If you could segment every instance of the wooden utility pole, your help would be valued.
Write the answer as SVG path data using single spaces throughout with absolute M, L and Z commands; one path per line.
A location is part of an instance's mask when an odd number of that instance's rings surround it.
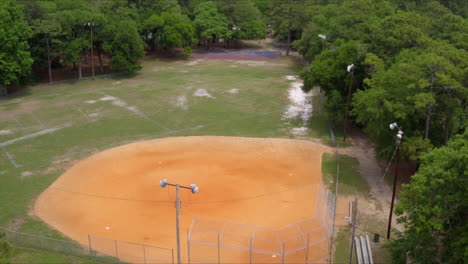
M 352 212 L 353 214 L 351 218 L 352 224 L 352 233 L 351 242 L 350 253 L 349 264 L 352 264 L 353 258 L 354 241 L 356 223 L 357 221 L 357 196 L 355 193 L 355 199 L 353 203 L 353 210 Z
M 94 25 L 92 22 L 90 26 L 91 30 L 90 38 L 91 44 L 91 56 L 92 72 L 92 76 L 93 80 L 95 77 L 94 66 L 94 62 L 93 45 L 93 25 Z
M 397 181 L 398 175 L 399 166 L 400 154 L 400 148 L 401 140 L 399 139 L 397 148 L 396 161 L 394 178 L 393 185 L 393 191 L 392 195 L 391 206 L 389 216 L 388 226 L 387 235 L 387 239 L 390 239 L 391 227 L 392 217 L 393 213 L 394 203 L 396 188 Z
M 351 78 L 349 84 L 348 94 L 346 108 L 345 113 L 344 124 L 343 137 L 343 141 L 346 141 L 346 137 L 348 122 L 349 106 L 351 98 L 353 81 L 354 77 L 354 65 L 352 65 L 351 74 Z M 348 67 L 350 67 L 349 65 Z

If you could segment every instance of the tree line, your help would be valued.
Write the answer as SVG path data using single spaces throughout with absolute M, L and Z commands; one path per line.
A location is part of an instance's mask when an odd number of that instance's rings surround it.
M 248 0 L 243 1 L 223 0 L 203 1 L 197 0 L 49 0 L 1 0 L 0 5 L 0 85 L 6 88 L 26 83 L 36 74 L 47 69 L 50 83 L 53 79 L 52 68 L 61 68 L 72 65 L 77 72 L 77 77 L 82 78 L 82 63 L 88 60 L 92 47 L 98 58 L 98 71 L 103 72 L 103 55 L 108 56 L 113 71 L 133 72 L 139 69 L 138 60 L 144 56 L 146 51 L 162 50 L 172 54 L 177 48 L 189 55 L 192 51 L 191 47 L 196 44 L 208 47 L 221 40 L 228 46 L 234 41 L 241 39 L 257 39 L 264 38 L 267 26 L 265 18 L 254 3 Z M 90 38 L 93 31 L 92 43 Z
M 415 161 L 418 166 L 417 173 L 412 176 L 410 184 L 404 185 L 396 212 L 406 229 L 388 244 L 395 263 L 406 263 L 408 258 L 417 263 L 465 263 L 468 255 L 468 207 L 467 185 L 468 137 L 468 5 L 468 1 L 400 0 L 356 0 L 328 1 L 286 0 L 273 3 L 272 12 L 279 7 L 275 14 L 288 14 L 292 9 L 294 16 L 271 17 L 272 24 L 282 39 L 287 39 L 309 64 L 301 73 L 305 92 L 319 86 L 327 98 L 325 105 L 329 117 L 338 127 L 342 128 L 347 106 L 350 113 L 350 122 L 367 133 L 376 144 L 378 152 L 385 158 L 392 154 L 393 150 L 383 151 L 395 143 L 395 132 L 389 129 L 389 123 L 397 122 L 404 132 L 402 144 L 402 154 L 405 159 Z M 352 64 L 354 68 L 349 72 L 347 67 Z
M 467 182 L 468 66 L 468 2 L 462 0 L 200 0 L 3 0 L 0 3 L 0 88 L 23 84 L 39 71 L 47 70 L 52 81 L 52 68 L 59 68 L 73 65 L 80 78 L 82 64 L 87 58 L 92 46 L 98 58 L 98 71 L 103 71 L 103 56 L 109 57 L 112 70 L 133 72 L 139 69 L 138 60 L 148 51 L 173 52 L 178 49 L 189 55 L 195 45 L 212 48 L 215 43 L 223 42 L 227 48 L 239 39 L 263 39 L 268 29 L 272 30 L 276 39 L 286 42 L 287 56 L 293 48 L 301 54 L 308 65 L 301 73 L 305 92 L 319 86 L 327 99 L 325 105 L 328 116 L 339 128 L 342 124 L 348 106 L 350 123 L 361 128 L 376 142 L 377 151 L 385 157 L 392 154 L 383 150 L 394 144 L 395 136 L 388 128 L 389 123 L 397 122 L 404 132 L 402 147 L 403 157 L 416 162 L 420 166 L 411 183 L 403 188 L 401 203 L 396 212 L 407 229 L 389 244 L 395 262 L 403 263 L 408 255 L 417 263 L 462 263 L 468 255 L 467 196 L 464 190 Z M 349 73 L 346 68 L 352 64 L 355 68 Z M 94 34 L 92 43 L 89 38 L 92 30 Z

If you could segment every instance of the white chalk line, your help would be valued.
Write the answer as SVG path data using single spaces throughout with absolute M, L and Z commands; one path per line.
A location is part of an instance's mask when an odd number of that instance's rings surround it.
M 14 119 L 16 122 L 27 136 L 29 134 L 29 132 L 15 117 Z
M 81 113 L 81 114 L 85 116 L 85 118 L 89 121 L 91 121 L 91 119 L 87 113 L 82 110 L 78 108 L 76 110 Z
M 48 129 L 40 119 L 35 116 L 31 111 L 30 113 L 31 117 L 32 115 L 33 117 L 36 121 L 41 127 L 44 131 L 48 131 L 48 133 L 52 136 L 53 136 L 51 131 L 49 130 Z
M 16 168 L 22 167 L 22 165 L 16 163 L 16 162 L 11 154 L 2 147 L 2 149 L 5 154 L 9 160 L 12 165 Z
M 169 131 L 173 131 L 173 130 L 161 124 L 150 118 L 140 111 L 133 108 L 122 106 L 121 107 L 126 109 L 131 112 L 143 118 L 152 123 Z M 103 93 L 104 92 L 99 91 L 99 93 L 107 97 L 117 98 L 115 99 L 119 101 L 120 101 L 126 104 L 127 104 L 126 102 L 117 97 Z
M 62 128 L 51 128 L 49 129 L 43 130 L 21 137 L 10 140 L 0 143 L 0 147 L 4 147 L 15 143 L 19 141 L 21 141 L 39 136 L 46 134 L 50 134 L 50 133 L 58 130 Z

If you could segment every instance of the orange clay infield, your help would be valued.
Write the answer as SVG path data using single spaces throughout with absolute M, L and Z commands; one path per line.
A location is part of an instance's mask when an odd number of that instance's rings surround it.
M 187 263 L 187 234 L 194 218 L 218 220 L 277 229 L 315 216 L 314 208 L 317 187 L 321 182 L 321 154 L 329 149 L 313 142 L 298 140 L 207 136 L 203 137 L 176 137 L 137 142 L 99 152 L 77 163 L 60 177 L 40 195 L 35 204 L 34 211 L 45 222 L 81 244 L 88 245 L 88 234 L 118 240 L 166 248 L 176 248 L 175 209 L 175 187 L 160 188 L 160 180 L 167 178 L 169 182 L 188 186 L 194 182 L 199 188 L 199 193 L 191 194 L 189 190 L 181 189 L 181 212 L 180 219 L 182 260 Z M 191 248 L 191 255 L 208 256 L 217 254 L 217 247 L 206 246 L 198 248 Z M 226 254 L 230 257 L 221 262 L 249 262 L 249 251 Z M 125 261 L 141 262 L 130 258 L 131 253 L 118 252 L 119 258 Z M 105 249 L 100 249 L 99 241 L 90 240 L 94 249 L 109 254 Z M 281 257 L 269 255 L 267 262 L 281 262 Z

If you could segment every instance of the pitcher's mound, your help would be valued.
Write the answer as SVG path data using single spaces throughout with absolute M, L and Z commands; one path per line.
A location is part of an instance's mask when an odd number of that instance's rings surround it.
M 175 248 L 175 189 L 169 186 L 163 189 L 159 185 L 159 180 L 166 179 L 171 183 L 189 186 L 193 183 L 199 187 L 199 193 L 191 194 L 189 190 L 181 189 L 181 228 L 183 236 L 182 244 L 186 243 L 185 235 L 194 217 L 213 219 L 260 226 L 276 229 L 314 216 L 315 191 L 317 184 L 321 183 L 321 157 L 326 147 L 308 141 L 280 139 L 241 138 L 237 137 L 177 137 L 138 142 L 110 149 L 96 154 L 77 163 L 40 195 L 35 205 L 35 213 L 44 221 L 73 239 L 88 245 L 88 234 L 155 246 Z

